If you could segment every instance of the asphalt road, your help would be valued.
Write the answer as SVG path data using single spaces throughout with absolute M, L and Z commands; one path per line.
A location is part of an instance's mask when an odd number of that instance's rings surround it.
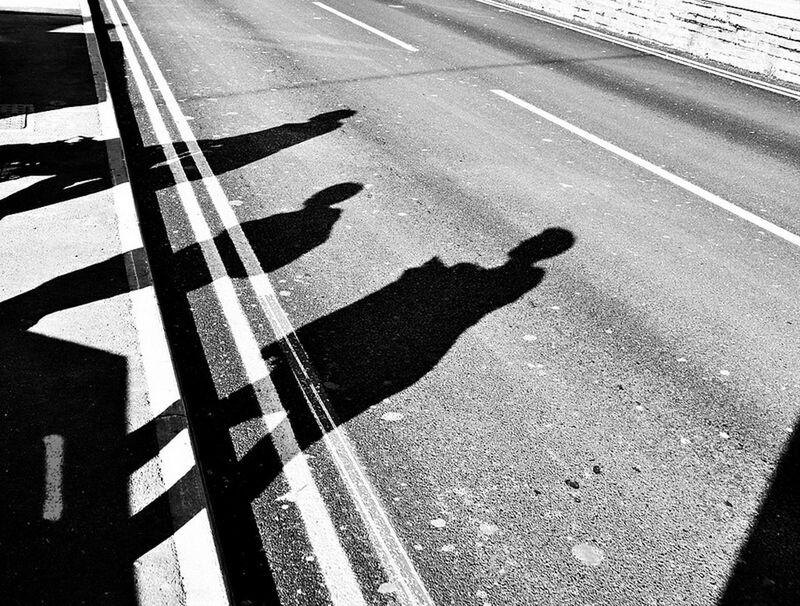
M 800 360 L 800 248 L 791 235 L 800 233 L 800 108 L 797 101 L 470 0 L 398 1 L 177 0 L 128 3 L 148 51 L 130 26 L 102 36 L 154 270 L 209 492 L 223 558 L 235 604 L 359 604 L 797 604 L 800 597 L 799 439 L 795 432 Z M 129 21 L 119 0 L 99 0 L 107 22 Z M 193 197 L 204 219 L 188 218 Z

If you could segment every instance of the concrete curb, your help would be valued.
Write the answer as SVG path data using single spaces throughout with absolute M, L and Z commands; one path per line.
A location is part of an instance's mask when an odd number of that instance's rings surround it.
M 175 594 L 164 589 L 167 584 L 179 584 L 180 603 L 189 606 L 231 604 L 231 596 L 220 563 L 218 543 L 212 529 L 210 512 L 204 484 L 199 468 L 173 361 L 166 337 L 163 320 L 155 295 L 117 121 L 88 0 L 78 0 L 97 95 L 101 129 L 105 141 L 112 186 L 112 194 L 117 215 L 121 247 L 124 254 L 131 296 L 131 305 L 147 382 L 152 419 L 160 421 L 155 428 L 159 453 L 145 473 L 157 474 L 160 494 L 142 494 L 143 508 L 154 499 L 167 495 L 173 526 L 177 529 L 169 541 L 166 560 L 163 552 L 152 557 L 144 553 L 134 566 L 141 605 L 175 604 Z M 153 493 L 152 480 L 143 479 L 144 493 Z

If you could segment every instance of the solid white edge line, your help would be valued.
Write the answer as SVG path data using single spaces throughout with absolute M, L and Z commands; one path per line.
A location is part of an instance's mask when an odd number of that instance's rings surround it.
M 89 6 L 87 0 L 79 0 L 85 37 L 97 96 L 101 131 L 106 140 L 107 159 L 112 179 L 112 195 L 115 207 L 121 250 L 129 254 L 144 249 L 139 221 L 121 142 L 121 137 Z M 216 544 L 207 510 L 203 508 L 168 540 L 180 573 L 183 604 L 190 606 L 208 604 L 221 605 L 230 603 L 227 585 L 223 576 Z M 132 283 L 130 302 L 143 368 L 151 419 L 158 417 L 181 397 L 161 315 L 152 285 L 142 288 Z M 152 472 L 162 490 L 166 491 L 197 463 L 188 429 L 184 429 L 166 445 L 158 436 L 160 451 L 156 461 L 158 468 Z M 130 257 L 136 282 L 141 278 L 150 282 L 149 267 L 138 268 Z M 135 573 L 137 584 L 153 582 Z M 143 419 L 132 426 L 129 419 L 129 431 L 136 430 Z M 140 271 L 147 272 L 148 276 L 139 276 Z M 170 500 L 170 510 L 175 504 Z M 140 592 L 141 598 L 148 592 Z M 149 554 L 142 554 L 142 560 Z
M 567 29 L 622 46 L 721 77 L 794 99 L 800 100 L 800 91 L 774 84 L 687 58 L 673 53 L 639 43 L 611 34 L 578 25 L 566 20 L 546 15 L 515 5 L 492 0 L 473 0 L 482 4 L 524 16 L 536 20 Z
M 304 525 L 310 544 L 315 555 L 333 604 L 339 606 L 366 606 L 360 586 L 339 538 L 332 519 L 290 425 L 286 422 L 274 427 L 275 416 L 267 412 L 264 421 L 271 429 L 270 436 L 282 463 L 282 470 Z M 250 360 L 245 365 L 248 380 L 252 385 L 269 376 L 269 370 L 261 354 L 261 350 L 229 277 L 214 280 L 213 285 L 235 345 L 243 360 Z
M 292 339 L 294 329 L 289 321 L 267 276 L 262 271 L 250 277 L 251 283 L 278 339 L 288 343 L 296 367 L 300 368 L 301 376 L 296 375 L 312 412 L 323 433 L 323 439 L 370 532 L 383 564 L 392 575 L 392 581 L 401 587 L 402 602 L 409 605 L 432 605 L 433 601 L 401 542 L 351 446 L 342 430 L 333 423 L 330 413 L 320 392 L 321 388 L 303 361 L 307 358 L 300 343 Z M 246 240 L 228 199 L 201 150 L 192 131 L 131 14 L 122 0 L 117 0 L 135 40 L 184 143 L 193 157 L 214 207 L 231 233 L 238 253 L 248 267 L 260 267 L 257 257 L 248 244 L 242 249 L 235 243 Z M 312 401 L 320 408 L 333 429 L 329 431 L 322 425 Z M 143 96 L 152 96 L 145 79 Z M 145 98 L 145 108 L 152 107 L 156 111 L 155 102 L 149 104 Z M 162 120 L 159 114 L 150 119 Z
M 349 22 L 370 32 L 411 52 L 418 52 L 419 49 L 396 38 L 358 20 L 343 13 L 320 2 L 313 2 L 313 4 Z
M 293 432 L 287 423 L 272 431 L 282 434 L 280 442 L 273 441 L 284 465 L 284 475 L 298 497 L 296 501 L 313 550 L 334 604 L 342 606 L 360 606 L 365 604 L 361 589 L 338 537 L 332 520 L 308 466 L 295 463 L 287 470 L 286 466 L 298 456 L 300 449 Z M 261 355 L 260 349 L 236 294 L 231 279 L 227 276 L 211 282 L 250 381 L 254 384 L 269 376 L 269 370 Z M 140 64 L 111 0 L 104 0 L 112 18 L 151 123 L 159 126 L 154 131 L 158 140 L 166 149 L 169 161 L 172 142 Z M 165 101 L 175 109 L 178 105 L 124 2 L 116 0 L 123 13 Z M 177 189 L 187 213 L 196 212 L 199 224 L 191 223 L 192 228 L 199 227 L 195 234 L 197 238 L 210 231 L 180 163 L 171 162 L 170 167 L 178 176 L 178 181 L 188 187 Z M 238 226 L 235 215 L 215 177 L 211 174 L 202 180 L 216 185 L 210 195 L 222 196 L 223 200 L 217 200 L 216 205 L 225 204 L 230 212 L 229 223 Z M 195 148 L 190 150 L 205 160 L 187 123 L 178 109 L 178 115 L 183 121 L 175 120 Z M 201 165 L 210 170 L 204 161 Z
M 491 92 L 544 119 L 624 159 L 701 198 L 779 237 L 796 246 L 800 247 L 800 236 L 774 224 L 724 199 L 633 154 L 535 106 L 503 90 L 493 88 Z

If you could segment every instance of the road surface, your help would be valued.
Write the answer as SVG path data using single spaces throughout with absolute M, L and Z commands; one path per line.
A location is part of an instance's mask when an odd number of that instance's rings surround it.
M 328 0 L 321 2 L 274 0 L 98 0 L 93 9 L 110 26 L 102 41 L 154 271 L 233 600 L 238 604 L 793 604 L 800 599 L 797 411 L 800 356 L 800 111 L 798 101 L 473 0 Z

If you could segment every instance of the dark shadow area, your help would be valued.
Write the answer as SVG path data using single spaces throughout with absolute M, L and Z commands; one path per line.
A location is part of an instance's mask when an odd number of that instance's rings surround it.
M 235 602 L 256 605 L 278 603 L 273 578 L 284 573 L 273 570 L 265 555 L 252 503 L 281 474 L 281 463 L 268 437 L 258 442 L 240 460 L 231 439 L 231 427 L 263 418 L 256 387 L 248 387 L 226 398 L 219 398 L 187 295 L 213 279 L 202 258 L 202 244 L 174 253 L 156 192 L 175 183 L 161 147 L 145 146 L 130 101 L 121 48 L 106 32 L 100 33 L 101 47 L 110 78 L 157 291 L 172 349 L 178 353 L 176 364 L 223 562 Z M 546 272 L 535 263 L 567 251 L 575 237 L 564 229 L 550 229 L 517 245 L 501 266 L 486 268 L 468 262 L 446 267 L 438 257 L 405 272 L 397 281 L 355 303 L 299 329 L 296 335 L 307 348 L 313 365 L 321 375 L 338 422 L 345 422 L 387 397 L 415 383 L 439 363 L 462 334 L 493 311 L 516 301 L 540 283 Z M 335 206 L 361 192 L 360 183 L 341 183 L 315 194 L 295 211 L 277 214 L 241 226 L 266 271 L 275 271 L 326 242 L 343 211 Z M 219 175 L 339 128 L 354 112 L 342 110 L 322 114 L 307 121 L 226 138 L 198 142 L 213 172 Z M 274 361 L 273 378 L 302 448 L 308 447 L 321 437 L 296 383 L 280 343 L 274 343 L 263 353 Z M 222 234 L 215 242 L 223 257 L 237 265 L 229 234 Z M 190 180 L 200 177 L 186 148 L 177 149 Z M 232 276 L 243 275 L 243 268 L 227 269 Z M 92 9 L 99 15 L 96 0 Z
M 3 603 L 12 605 L 69 603 L 80 604 L 136 604 L 130 560 L 120 557 L 126 538 L 123 530 L 128 518 L 127 481 L 124 447 L 127 367 L 125 359 L 110 353 L 35 334 L 1 327 L 0 334 L 0 408 L 3 424 L 0 452 L 2 459 L 2 495 L 0 506 L 3 522 L 0 532 Z M 63 463 L 54 460 L 50 465 L 62 465 L 63 482 L 58 494 L 64 509 L 55 520 L 45 519 L 47 457 L 44 439 L 52 435 L 63 441 Z
M 771 480 L 769 488 L 745 544 L 741 548 L 737 561 L 718 606 L 791 606 L 800 604 L 800 436 L 796 427 L 794 433 Z
M 129 511 L 127 482 L 130 474 L 159 452 L 159 445 L 185 427 L 186 420 L 171 409 L 128 436 L 126 420 L 128 370 L 125 357 L 35 334 L 28 329 L 50 314 L 129 292 L 128 261 L 123 254 L 56 278 L 0 303 L 0 406 L 6 430 L 0 445 L 4 524 L 1 532 L 3 604 L 53 603 L 136 604 L 134 561 L 170 536 L 205 505 L 195 501 L 198 481 L 206 486 L 228 576 L 237 603 L 277 604 L 273 580 L 249 502 L 237 499 L 230 482 L 240 470 L 227 429 L 242 420 L 261 418 L 261 410 L 253 392 L 219 402 L 185 293 L 211 280 L 207 267 L 192 254 L 172 254 L 154 191 L 174 184 L 161 148 L 143 146 L 128 95 L 122 52 L 103 27 L 97 29 L 126 142 L 130 147 L 131 168 L 148 247 L 157 260 L 154 272 L 167 277 L 158 292 L 173 347 L 179 349 L 179 376 L 192 378 L 182 385 L 202 466 L 191 470 L 173 487 L 132 517 Z M 0 217 L 29 211 L 110 188 L 105 142 L 84 138 L 33 145 L 0 146 L 0 180 L 46 177 L 0 201 Z M 343 183 L 317 193 L 299 210 L 269 217 L 246 226 L 252 237 L 273 241 L 273 250 L 261 259 L 269 269 L 276 269 L 325 242 L 342 211 L 333 206 L 359 193 L 361 184 Z M 338 128 L 353 112 L 338 109 L 298 123 L 232 137 L 198 142 L 218 175 Z M 22 78 L 10 88 L 3 72 L 3 92 L 14 91 L 14 100 L 45 108 L 96 102 L 91 73 L 82 69 L 87 65 L 83 35 L 52 34 L 52 51 L 75 55 L 72 68 L 51 77 L 52 94 L 35 78 Z M 28 14 L 3 20 L 0 32 L 13 32 L 3 44 L 15 43 L 33 58 L 20 63 L 31 73 L 38 61 L 47 62 L 50 51 L 36 52 L 34 43 L 45 44 L 44 32 L 82 22 L 74 17 L 31 18 Z M 63 441 L 61 510 L 53 520 L 45 519 L 47 452 L 46 439 Z M 199 176 L 183 145 L 182 158 L 191 178 Z M 96 2 L 91 3 L 95 22 L 103 22 Z M 90 84 L 84 97 L 72 84 Z M 270 475 L 276 478 L 281 469 L 275 458 Z M 172 503 L 180 503 L 176 520 Z M 71 94 L 50 98 L 69 89 Z
M 51 313 L 117 296 L 130 291 L 125 258 L 121 255 L 52 280 L 0 304 L 0 415 L 3 420 L 0 458 L 0 514 L 5 522 L 0 529 L 2 604 L 139 604 L 133 575 L 132 562 L 168 538 L 205 506 L 198 499 L 201 478 L 195 467 L 168 490 L 132 517 L 129 510 L 128 479 L 132 473 L 159 453 L 159 437 L 163 444 L 187 425 L 180 408 L 175 405 L 133 433 L 127 434 L 128 380 L 127 358 L 109 352 L 29 332 L 29 328 Z M 45 444 L 49 442 L 61 442 L 55 450 Z M 181 503 L 176 511 L 170 504 Z
M 62 28 L 82 26 L 82 16 L 26 12 L 0 11 L 0 72 L 2 79 L 0 90 L 0 104 L 21 104 L 32 105 L 35 112 L 67 106 L 95 105 L 97 97 L 87 56 L 85 37 L 81 31 L 74 33 L 58 32 Z
M 105 142 L 87 138 L 35 144 L 13 144 L 0 147 L 0 182 L 32 176 L 47 177 L 0 200 L 0 219 L 13 214 L 29 211 L 99 192 L 110 187 Z M 215 175 L 219 175 L 265 158 L 283 149 L 335 130 L 341 126 L 343 120 L 355 114 L 352 110 L 337 110 L 313 117 L 306 122 L 285 124 L 274 128 L 223 138 L 199 141 L 198 143 Z M 144 150 L 142 158 L 137 161 L 142 180 L 153 190 L 160 190 L 174 185 L 174 179 L 161 146 L 151 146 Z M 184 144 L 177 144 L 177 148 L 187 176 L 193 180 L 202 178 Z
M 101 262 L 53 279 L 31 290 L 7 300 L 0 302 L 0 326 L 20 330 L 27 330 L 49 314 L 59 311 L 110 298 L 129 291 L 127 268 L 124 255 L 118 255 Z
M 311 250 L 323 244 L 329 237 L 335 224 L 344 212 L 333 205 L 341 203 L 356 195 L 363 190 L 363 185 L 353 182 L 340 184 L 324 189 L 305 201 L 303 208 L 297 211 L 275 214 L 259 220 L 251 221 L 243 225 L 244 232 L 251 243 L 265 272 L 272 272 L 296 260 Z
M 36 322 L 51 313 L 129 292 L 125 260 L 121 255 L 52 280 L 0 304 L 0 412 L 3 422 L 0 456 L 2 462 L 0 512 L 4 519 L 0 533 L 3 604 L 137 604 L 137 596 L 130 567 L 133 559 L 175 532 L 171 527 L 166 535 L 151 519 L 147 525 L 136 524 L 138 532 L 131 533 L 127 482 L 134 460 L 141 459 L 132 446 L 150 453 L 155 436 L 146 428 L 135 446 L 126 439 L 128 370 L 126 357 L 27 331 Z M 45 442 L 61 442 L 54 451 Z M 161 516 L 160 525 L 171 517 Z M 60 481 L 46 481 L 58 475 Z
M 546 272 L 535 263 L 564 253 L 574 244 L 574 235 L 566 230 L 553 227 L 523 242 L 509 252 L 507 261 L 502 266 L 486 268 L 468 262 L 446 267 L 438 257 L 408 270 L 396 281 L 350 305 L 298 329 L 295 335 L 304 347 L 310 362 L 325 387 L 328 404 L 336 423 L 343 423 L 385 399 L 404 390 L 418 381 L 438 364 L 464 332 L 491 313 L 517 300 L 540 284 Z M 265 349 L 264 356 L 274 364 L 272 377 L 303 449 L 320 438 L 320 434 L 296 382 L 283 343 L 274 343 Z M 249 495 L 258 494 L 265 478 L 257 472 L 262 453 L 254 449 L 243 461 L 242 481 L 256 483 L 242 489 Z M 250 465 L 253 473 L 246 473 Z
M 284 124 L 280 126 L 251 133 L 210 140 L 201 140 L 199 144 L 214 174 L 219 175 L 275 154 L 279 151 L 331 132 L 341 127 L 344 121 L 357 113 L 353 110 L 343 109 L 324 113 L 313 117 L 305 122 Z
M 355 111 L 343 109 L 324 113 L 310 118 L 307 122 L 290 123 L 254 132 L 213 139 L 198 139 L 198 146 L 207 160 L 212 172 L 217 176 L 266 158 L 282 150 L 334 131 L 342 126 L 344 120 L 354 115 Z M 145 148 L 138 162 L 140 169 L 151 174 L 141 177 L 152 189 L 159 190 L 172 186 L 175 182 L 171 169 L 166 163 L 166 157 L 163 149 L 159 145 Z M 194 181 L 202 178 L 185 144 L 176 144 L 176 150 L 188 179 Z

